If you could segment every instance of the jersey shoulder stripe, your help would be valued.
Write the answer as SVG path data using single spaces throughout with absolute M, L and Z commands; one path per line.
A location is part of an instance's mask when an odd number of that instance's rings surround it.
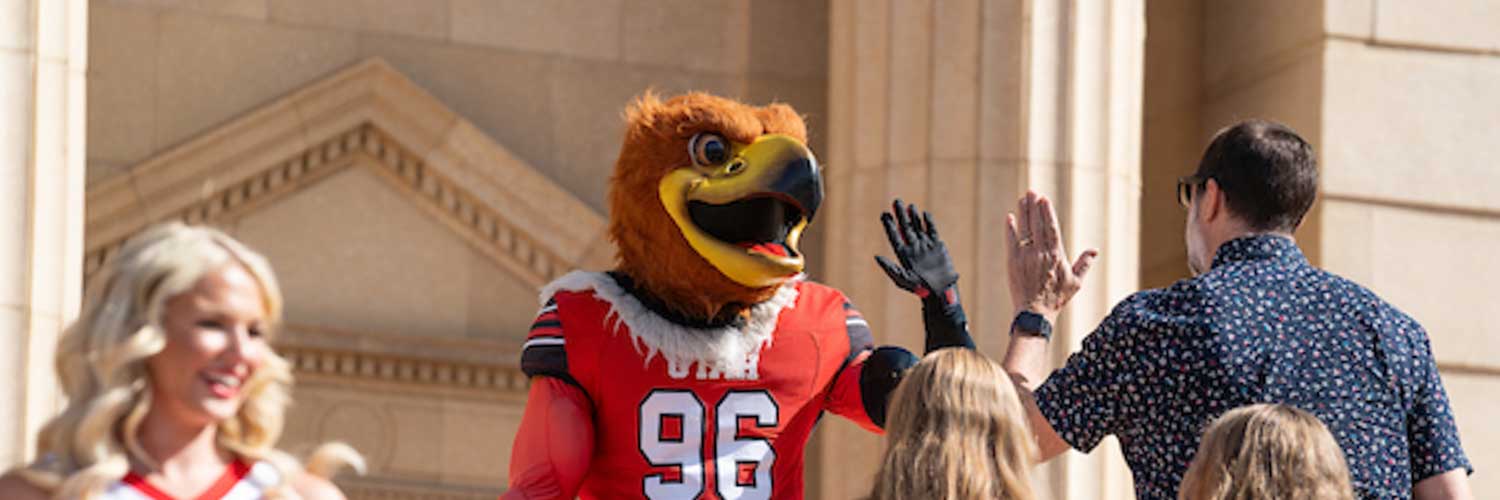
M 542 308 L 532 326 L 527 340 L 523 345 L 521 357 L 521 370 L 527 377 L 547 376 L 559 379 L 582 389 L 581 384 L 574 378 L 569 370 L 565 337 L 556 299 L 552 297 Z

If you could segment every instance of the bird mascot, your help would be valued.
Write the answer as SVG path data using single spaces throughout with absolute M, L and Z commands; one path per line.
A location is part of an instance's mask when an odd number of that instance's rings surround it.
M 900 347 L 875 347 L 866 322 L 840 291 L 803 278 L 804 258 L 797 244 L 823 201 L 821 167 L 807 146 L 804 120 L 784 103 L 758 107 L 699 92 L 662 100 L 649 92 L 628 105 L 624 141 L 611 180 L 609 233 L 618 250 L 618 264 L 611 272 L 572 272 L 547 285 L 541 293 L 542 307 L 523 348 L 521 364 L 532 383 L 510 462 L 510 486 L 503 498 L 778 498 L 803 498 L 804 445 L 823 412 L 835 413 L 877 433 L 883 423 L 887 397 L 916 357 Z M 957 276 L 928 218 L 898 203 L 892 213 L 881 216 L 899 261 L 877 260 L 897 284 L 922 297 L 928 349 L 972 345 L 954 287 Z

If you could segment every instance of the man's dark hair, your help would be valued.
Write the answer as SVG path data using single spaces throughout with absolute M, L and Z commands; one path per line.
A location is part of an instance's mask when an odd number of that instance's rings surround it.
M 1261 120 L 1248 120 L 1221 130 L 1205 151 L 1195 176 L 1201 183 L 1213 178 L 1224 193 L 1229 209 L 1256 231 L 1294 231 L 1313 204 L 1317 192 L 1318 176 L 1315 155 L 1311 146 L 1291 129 L 1279 123 Z

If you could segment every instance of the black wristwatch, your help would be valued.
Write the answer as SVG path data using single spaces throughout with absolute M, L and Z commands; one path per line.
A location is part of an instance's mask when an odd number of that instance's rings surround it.
M 1018 313 L 1011 326 L 1011 332 L 1041 337 L 1050 340 L 1052 333 L 1052 325 L 1044 316 L 1030 311 L 1023 311 Z

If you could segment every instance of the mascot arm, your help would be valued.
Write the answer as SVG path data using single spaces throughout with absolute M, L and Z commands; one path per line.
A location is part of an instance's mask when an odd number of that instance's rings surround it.
M 864 319 L 854 307 L 846 302 L 844 306 L 846 328 L 849 344 L 849 353 L 835 380 L 828 399 L 827 408 L 834 413 L 850 419 L 862 427 L 875 432 L 881 432 L 884 425 L 890 395 L 899 383 L 905 371 L 917 362 L 916 356 L 901 347 L 885 346 L 876 349 L 873 345 L 873 337 Z
M 574 498 L 582 484 L 593 450 L 594 427 L 592 419 L 592 404 L 584 391 L 560 379 L 546 376 L 534 377 L 522 421 L 514 442 L 509 470 L 509 488 L 501 498 L 507 500 L 521 500 Z

